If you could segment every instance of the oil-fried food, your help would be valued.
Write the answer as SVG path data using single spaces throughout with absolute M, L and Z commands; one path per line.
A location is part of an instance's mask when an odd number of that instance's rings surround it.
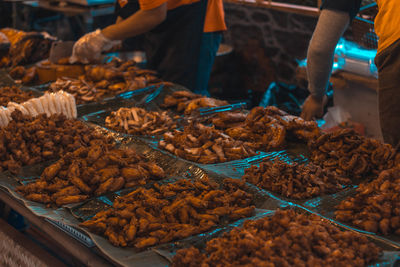
M 237 125 L 232 127 L 228 127 L 230 121 L 226 119 L 226 126 L 222 119 L 216 119 L 219 128 L 225 129 L 225 133 L 234 139 L 243 141 L 255 149 L 259 150 L 268 151 L 275 150 L 283 147 L 287 141 L 291 139 L 302 140 L 307 142 L 316 138 L 320 135 L 320 131 L 316 123 L 314 122 L 305 121 L 299 117 L 293 116 L 273 106 L 265 107 L 257 107 L 253 108 L 243 121 L 239 121 Z
M 336 207 L 335 215 L 337 220 L 344 222 L 349 223 L 357 227 L 370 232 L 379 233 L 385 235 L 393 234 L 400 235 L 400 200 L 398 196 L 400 188 L 400 167 L 398 166 L 394 168 L 387 170 L 381 172 L 377 179 L 376 179 L 371 182 L 366 182 L 360 185 L 355 196 L 344 200 Z
M 159 135 L 165 132 L 173 130 L 177 128 L 176 120 L 179 116 L 170 116 L 167 111 L 160 112 L 154 111 L 150 112 L 138 107 L 134 107 L 132 108 L 121 108 L 116 111 L 111 113 L 105 120 L 105 125 L 111 129 L 129 134 L 136 135 Z
M 305 199 L 327 194 L 335 193 L 343 189 L 345 185 L 351 184 L 351 180 L 340 176 L 333 172 L 328 171 L 312 163 L 304 164 L 293 163 L 291 164 L 278 160 L 273 161 L 267 160 L 262 162 L 259 167 L 253 166 L 245 170 L 245 173 L 242 179 L 264 189 L 277 193 L 287 198 L 300 199 Z
M 14 102 L 19 104 L 27 101 L 30 99 L 35 97 L 31 91 L 23 91 L 19 88 L 15 86 L 6 86 L 1 88 L 0 93 L 0 105 L 5 107 L 7 106 L 9 102 Z
M 141 249 L 158 244 L 168 242 L 204 232 L 226 219 L 234 220 L 251 216 L 254 212 L 253 195 L 244 191 L 246 187 L 245 183 L 231 179 L 225 179 L 222 186 L 211 182 L 207 178 L 200 181 L 180 180 L 171 184 L 161 185 L 155 184 L 151 189 L 140 188 L 114 200 L 112 208 L 98 213 L 90 220 L 80 224 L 91 231 L 106 236 L 114 246 L 132 246 Z M 172 191 L 175 198 L 170 198 Z M 240 190 L 243 193 L 237 194 Z
M 184 128 L 183 132 L 181 131 L 168 132 L 163 135 L 163 139 L 159 143 L 159 147 L 160 147 L 182 158 L 192 161 L 204 164 L 218 163 L 223 162 L 246 158 L 256 155 L 256 152 L 245 142 L 235 140 L 226 135 L 221 131 L 216 129 L 213 127 L 209 127 L 199 123 L 192 123 Z
M 85 67 L 85 75 L 83 75 L 77 79 L 67 78 L 60 78 L 58 79 L 50 85 L 50 90 L 54 92 L 61 90 L 68 92 L 74 96 L 78 104 L 93 102 L 99 101 L 107 97 L 111 97 L 126 91 L 136 90 L 151 85 L 157 85 L 162 84 L 169 85 L 172 83 L 163 82 L 158 78 L 156 73 L 150 70 L 142 70 L 135 66 L 135 61 L 131 60 L 124 62 L 120 60 L 112 60 L 111 62 L 101 65 L 89 65 Z
M 109 192 L 117 191 L 123 188 L 132 187 L 144 184 L 150 179 L 157 180 L 165 176 L 163 169 L 156 164 L 145 160 L 145 158 L 137 154 L 134 150 L 128 149 L 117 149 L 113 145 L 105 143 L 95 142 L 92 146 L 80 148 L 73 152 L 68 153 L 58 161 L 48 167 L 44 170 L 40 179 L 30 184 L 17 187 L 17 191 L 24 196 L 34 193 L 46 194 L 51 198 L 51 202 L 46 198 L 40 198 L 36 196 L 31 197 L 32 200 L 47 204 L 54 203 L 58 206 L 82 201 L 90 197 L 102 195 Z M 137 175 L 132 180 L 132 174 L 125 170 L 138 170 Z M 104 162 L 104 164 L 95 164 L 100 161 Z
M 377 140 L 361 136 L 353 130 L 347 129 L 343 129 L 332 133 L 324 134 L 314 141 L 309 143 L 309 147 L 312 153 L 311 160 L 325 168 L 336 172 L 340 175 L 362 179 L 367 178 L 372 175 L 377 175 L 383 170 L 390 169 L 400 162 L 400 156 L 391 145 L 382 143 Z
M 2 160 L 0 162 L 0 171 L 8 170 L 14 173 L 18 172 L 21 166 L 30 165 L 57 158 L 80 147 L 85 147 L 95 140 L 100 140 L 108 142 L 113 142 L 110 138 L 105 137 L 80 121 L 73 119 L 67 119 L 64 115 L 56 114 L 48 117 L 44 114 L 34 117 L 23 115 L 20 110 L 15 110 L 11 115 L 12 119 L 7 126 L 0 129 L 0 156 Z M 45 176 L 50 180 L 59 166 L 54 166 L 55 170 L 49 170 Z
M 178 250 L 172 261 L 172 267 L 223 266 L 360 266 L 368 266 L 378 259 L 381 254 L 382 250 L 364 236 L 354 232 L 344 231 L 314 215 L 309 216 L 297 213 L 292 210 L 284 211 L 277 211 L 273 216 L 253 221 L 247 220 L 242 227 L 233 228 L 235 229 L 207 242 L 204 253 L 194 247 Z

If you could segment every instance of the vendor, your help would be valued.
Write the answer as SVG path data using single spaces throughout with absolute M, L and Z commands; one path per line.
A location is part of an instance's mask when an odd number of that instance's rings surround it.
M 377 0 L 378 8 L 378 13 L 375 19 L 375 31 L 379 38 L 377 55 L 374 60 L 378 70 L 378 100 L 380 124 L 384 141 L 398 148 L 400 143 L 400 25 L 400 4 L 398 0 Z
M 110 49 L 116 41 L 144 34 L 144 46 L 147 58 L 147 67 L 156 70 L 159 74 L 161 79 L 183 85 L 197 93 L 208 95 L 207 86 L 212 67 L 222 36 L 222 31 L 226 30 L 222 0 L 158 0 L 154 1 L 148 0 L 118 0 L 116 11 L 118 17 L 116 23 L 105 28 L 87 34 L 78 40 L 74 47 L 71 61 L 86 63 L 98 61 L 101 57 L 101 52 Z

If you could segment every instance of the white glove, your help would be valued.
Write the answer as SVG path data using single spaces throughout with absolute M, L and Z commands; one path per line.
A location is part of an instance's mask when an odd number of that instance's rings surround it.
M 95 31 L 87 34 L 83 36 L 76 42 L 74 46 L 72 55 L 69 60 L 71 64 L 72 63 L 79 62 L 85 64 L 92 63 L 96 63 L 101 61 L 101 52 L 111 49 L 115 45 L 121 41 L 114 41 L 107 38 L 103 35 L 100 29 L 98 29 Z

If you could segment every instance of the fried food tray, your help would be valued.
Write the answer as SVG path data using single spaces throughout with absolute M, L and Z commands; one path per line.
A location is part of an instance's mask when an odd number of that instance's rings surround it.
M 81 221 L 87 220 L 94 216 L 98 211 L 111 207 L 113 201 L 116 197 L 125 195 L 135 189 L 127 189 L 119 192 L 111 193 L 107 195 L 93 199 L 71 209 L 71 213 L 78 219 Z M 94 234 L 82 228 L 93 240 L 105 254 L 122 265 L 127 266 L 137 266 L 137 262 L 126 262 L 123 255 L 137 256 L 138 257 L 147 251 L 141 252 L 133 248 L 120 248 L 114 247 L 110 248 L 111 244 L 103 237 Z M 211 237 L 220 232 L 232 223 L 222 223 L 215 227 L 211 230 L 206 232 L 186 239 L 180 240 L 149 248 L 151 252 L 156 253 L 165 260 L 165 256 L 159 251 L 165 251 L 165 250 L 157 248 L 161 246 L 172 247 L 181 247 L 187 245 L 188 240 L 200 241 L 206 238 Z M 195 167 L 187 171 L 186 177 L 175 177 L 157 182 L 153 183 L 164 184 L 172 183 L 181 179 L 190 179 L 194 181 L 200 179 L 206 175 L 213 181 L 221 185 L 222 181 L 225 177 L 212 173 L 209 173 L 196 167 Z M 249 185 L 250 189 L 246 191 L 255 195 L 255 203 L 256 207 L 270 209 L 282 208 L 286 207 L 287 203 L 272 198 L 266 199 L 267 197 L 255 187 Z M 248 218 L 257 218 L 261 212 L 262 215 L 266 210 L 261 209 L 257 209 L 255 216 Z M 149 184 L 144 187 L 150 188 L 153 184 Z M 156 264 L 153 266 L 162 266 L 157 264 Z M 109 249 L 106 249 L 105 243 Z M 164 266 L 168 264 L 163 263 Z
M 114 247 L 104 238 L 80 228 L 78 225 L 81 221 L 89 218 L 101 210 L 109 206 L 118 195 L 125 194 L 133 189 L 128 189 L 91 199 L 85 202 L 72 205 L 68 205 L 58 209 L 52 208 L 47 208 L 45 205 L 26 200 L 22 196 L 15 192 L 15 187 L 21 184 L 30 182 L 38 178 L 45 167 L 46 167 L 55 161 L 51 161 L 33 166 L 24 167 L 18 175 L 12 175 L 6 172 L 0 174 L 0 186 L 5 189 L 14 197 L 19 200 L 29 209 L 37 215 L 53 221 L 61 225 L 65 225 L 82 230 L 87 234 L 100 250 L 116 262 L 124 266 L 129 266 L 141 264 L 155 266 L 166 266 L 166 260 L 151 250 L 140 252 L 134 251 L 134 249 L 125 249 Z M 130 147 L 135 149 L 139 153 L 150 159 L 156 159 L 160 166 L 164 168 L 169 177 L 174 177 L 160 181 L 162 183 L 170 183 L 180 179 L 200 179 L 205 175 L 217 182 L 221 183 L 225 176 L 208 171 L 190 163 L 153 149 L 147 144 L 139 139 L 110 132 L 103 128 L 93 126 L 106 135 L 112 136 L 117 143 L 122 147 Z M 249 191 L 256 196 L 255 201 L 257 207 L 262 208 L 274 209 L 286 206 L 286 203 L 275 198 L 270 197 L 256 187 L 249 184 Z M 76 236 L 74 232 L 66 231 L 73 237 L 79 240 L 82 238 Z
M 155 251 L 167 259 L 171 262 L 173 257 L 179 249 L 186 248 L 193 246 L 204 252 L 205 244 L 212 239 L 222 236 L 224 233 L 229 232 L 234 228 L 242 226 L 245 221 L 250 220 L 256 220 L 272 216 L 275 214 L 275 210 L 257 210 L 256 214 L 250 218 L 245 218 L 229 224 L 214 231 L 208 233 L 190 237 L 174 243 L 161 245 L 154 248 Z M 378 261 L 368 266 L 383 266 L 387 267 L 392 266 L 396 266 L 396 263 L 399 258 L 399 252 L 397 247 L 378 239 L 369 236 L 370 241 L 374 243 L 383 250 L 383 253 Z M 293 209 L 300 213 L 309 213 L 309 212 L 296 205 L 290 205 L 282 209 Z M 347 230 L 354 231 L 329 220 L 327 221 L 342 230 Z M 321 219 L 325 219 L 322 216 Z
M 193 178 L 204 172 L 211 173 L 214 178 L 228 177 L 240 179 L 247 167 L 258 164 L 263 160 L 272 160 L 276 158 L 289 162 L 307 162 L 308 152 L 304 147 L 295 144 L 287 149 L 268 153 L 263 152 L 256 156 L 249 158 L 225 163 L 204 165 L 191 162 L 181 159 L 163 150 L 157 148 L 157 139 L 150 137 L 135 137 L 115 132 L 99 126 L 94 126 L 105 135 L 112 136 L 116 142 L 123 146 L 128 146 L 134 148 L 146 157 L 155 160 L 164 168 L 170 171 L 170 177 Z M 77 218 L 86 219 L 93 215 L 98 211 L 110 205 L 115 197 L 124 192 L 113 193 L 96 199 L 91 199 L 87 202 L 56 209 L 47 208 L 41 204 L 26 200 L 14 191 L 17 185 L 35 180 L 41 173 L 45 167 L 52 162 L 48 162 L 39 165 L 25 167 L 20 175 L 14 176 L 7 173 L 0 174 L 0 186 L 8 190 L 12 196 L 19 200 L 33 212 L 37 215 L 68 225 L 75 227 L 80 221 L 67 210 L 75 211 L 77 206 L 82 214 Z M 264 205 L 257 205 L 262 209 L 274 209 L 288 205 L 294 205 L 315 214 L 322 216 L 347 229 L 353 230 L 390 244 L 395 247 L 400 247 L 399 238 L 393 235 L 386 238 L 373 234 L 336 222 L 333 217 L 334 207 L 347 197 L 354 195 L 356 184 L 338 193 L 301 201 L 288 199 L 268 191 L 249 185 L 264 201 Z M 111 253 L 113 259 L 125 265 L 132 261 L 145 263 L 141 260 L 154 263 L 156 267 L 158 263 L 163 262 L 160 257 L 155 256 L 154 252 L 148 251 L 133 255 L 129 251 L 123 254 L 121 249 L 113 247 L 106 239 L 90 233 L 89 235 L 100 249 L 107 254 Z M 79 107 L 81 116 L 90 113 L 94 116 L 102 117 L 108 112 L 123 106 L 127 107 L 134 106 L 143 101 L 150 93 L 129 99 L 110 99 L 106 102 L 86 104 Z M 157 110 L 165 95 L 177 90 L 182 90 L 182 86 L 164 88 L 151 102 L 144 105 L 146 109 Z M 94 121 L 90 121 L 101 125 L 100 121 Z M 28 91 L 33 89 L 27 87 Z M 0 72 L 0 82 L 2 77 Z M 93 112 L 98 112 L 96 116 Z
M 253 165 L 259 165 L 262 161 L 278 159 L 289 163 L 293 162 L 306 163 L 309 157 L 309 152 L 307 146 L 294 143 L 288 143 L 287 149 L 283 150 L 271 152 L 259 152 L 259 155 L 244 159 L 222 163 L 214 164 L 201 164 L 181 159 L 179 161 L 197 166 L 202 169 L 213 172 L 217 174 L 232 178 L 241 179 L 245 170 Z M 355 195 L 358 185 L 356 183 L 345 187 L 339 192 L 332 194 L 318 196 L 313 198 L 300 200 L 287 198 L 276 193 L 266 190 L 260 188 L 259 190 L 269 197 L 301 206 L 329 219 L 336 222 L 334 215 L 335 207 L 342 201 L 347 198 Z M 152 148 L 152 150 L 145 150 L 148 155 L 155 159 L 168 155 L 171 158 L 177 158 L 177 156 L 159 148 L 157 144 L 161 136 L 141 136 L 136 139 Z M 105 128 L 104 121 L 111 110 L 101 110 L 96 113 L 89 114 L 83 117 L 86 121 L 94 123 Z M 387 237 L 383 237 L 372 233 L 368 233 L 359 229 L 349 226 L 345 226 L 358 231 L 391 242 L 397 247 L 400 243 L 400 238 L 394 235 Z M 161 110 L 159 106 L 165 96 L 161 95 L 144 108 L 151 111 Z M 170 88 L 169 91 L 181 90 L 181 88 Z M 114 111 L 123 105 L 113 106 Z M 164 92 L 165 95 L 171 92 Z

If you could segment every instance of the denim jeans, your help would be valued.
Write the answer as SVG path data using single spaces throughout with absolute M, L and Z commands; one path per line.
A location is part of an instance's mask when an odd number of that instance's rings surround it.
M 209 96 L 208 88 L 208 84 L 213 64 L 220 44 L 222 39 L 222 32 L 211 32 L 209 33 L 203 33 L 201 43 L 199 59 L 198 64 L 198 68 L 196 82 L 196 87 L 194 90 L 194 92 L 202 95 Z

